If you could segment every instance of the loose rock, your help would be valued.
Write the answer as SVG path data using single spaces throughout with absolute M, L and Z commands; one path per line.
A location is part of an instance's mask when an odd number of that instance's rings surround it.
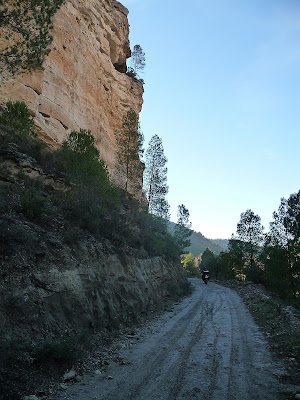
M 72 370 L 68 371 L 70 372 L 65 373 L 63 377 L 63 381 L 66 382 L 74 379 L 76 375 L 76 371 Z

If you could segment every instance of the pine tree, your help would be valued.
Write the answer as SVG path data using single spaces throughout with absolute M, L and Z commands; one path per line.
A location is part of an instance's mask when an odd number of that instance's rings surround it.
M 189 237 L 190 237 L 192 232 L 190 228 L 191 228 L 191 223 L 189 220 L 190 215 L 188 210 L 183 204 L 178 206 L 177 218 L 178 216 L 177 224 L 175 227 L 175 237 L 180 250 L 183 253 L 184 249 L 190 246 L 190 242 Z
M 130 109 L 123 118 L 122 129 L 116 132 L 116 141 L 118 145 L 117 158 L 117 167 L 119 171 L 125 178 L 125 189 L 128 193 L 128 186 L 130 181 L 130 183 L 135 192 L 138 192 L 141 188 L 142 163 L 141 162 L 140 157 L 142 153 L 143 136 L 140 131 L 137 114 L 134 110 Z
M 258 265 L 258 258 L 264 238 L 264 234 L 263 232 L 264 228 L 261 224 L 261 218 L 257 215 L 249 208 L 246 212 L 242 213 L 239 223 L 237 225 L 236 237 L 232 237 L 231 241 L 236 241 L 241 252 L 242 256 L 241 264 L 246 275 L 248 279 L 255 281 L 253 282 L 259 281 L 262 271 Z
M 144 173 L 144 183 L 143 188 L 148 201 L 149 212 L 157 216 L 169 220 L 169 206 L 165 198 L 165 197 L 168 192 L 167 177 L 167 169 L 166 167 L 167 159 L 164 154 L 164 151 L 161 139 L 156 135 L 154 135 L 149 142 L 149 146 L 146 152 L 146 165 Z
M 136 76 L 138 72 L 139 71 L 143 71 L 145 67 L 146 63 L 145 62 L 145 54 L 143 51 L 141 46 L 139 45 L 135 45 L 132 52 L 132 58 L 133 72 Z
M 273 213 L 274 220 L 270 224 L 270 231 L 267 236 L 266 244 L 264 249 L 266 257 L 265 267 L 267 275 L 271 277 L 271 283 L 278 287 L 283 286 L 283 277 L 288 278 L 286 285 L 288 289 L 287 291 L 292 293 L 295 298 L 299 292 L 300 284 L 300 191 L 291 195 L 288 199 L 282 198 L 278 211 Z

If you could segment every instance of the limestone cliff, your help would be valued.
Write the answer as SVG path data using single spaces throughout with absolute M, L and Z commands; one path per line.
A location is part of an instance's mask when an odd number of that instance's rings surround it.
M 0 79 L 0 102 L 3 103 L 9 99 L 25 101 L 32 112 L 41 137 L 51 145 L 57 147 L 63 141 L 70 130 L 82 128 L 89 129 L 96 138 L 101 157 L 107 164 L 111 171 L 114 166 L 116 150 L 115 135 L 115 130 L 121 128 L 123 115 L 131 108 L 139 113 L 142 106 L 143 87 L 139 82 L 126 75 L 126 59 L 130 57 L 129 36 L 128 10 L 117 1 L 113 0 L 66 0 L 54 15 L 53 22 L 53 40 L 41 69 L 10 77 L 7 71 L 2 71 Z

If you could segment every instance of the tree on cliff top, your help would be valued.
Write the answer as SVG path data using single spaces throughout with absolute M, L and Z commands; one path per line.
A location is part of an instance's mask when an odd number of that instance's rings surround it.
M 141 181 L 142 169 L 143 167 L 140 158 L 143 152 L 142 146 L 143 142 L 143 136 L 140 131 L 137 113 L 131 109 L 123 116 L 122 129 L 116 132 L 116 140 L 118 145 L 117 158 L 117 169 L 125 178 L 125 189 L 128 193 L 128 186 L 129 181 L 136 192 L 141 189 Z
M 143 71 L 145 67 L 146 63 L 145 62 L 145 54 L 143 51 L 141 46 L 139 45 L 135 45 L 132 52 L 132 58 L 133 70 L 136 75 L 138 72 L 139 71 Z
M 131 65 L 126 74 L 134 78 L 139 78 L 138 73 L 143 71 L 146 65 L 145 60 L 145 54 L 142 49 L 143 48 L 139 45 L 135 45 L 131 55 L 131 57 L 130 61 Z M 137 79 L 143 84 L 144 84 L 144 80 L 142 79 Z

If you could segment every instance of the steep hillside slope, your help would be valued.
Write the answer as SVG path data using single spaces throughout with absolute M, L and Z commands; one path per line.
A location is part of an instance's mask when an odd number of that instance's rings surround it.
M 10 144 L 8 148 L 0 150 L 0 315 L 1 322 L 0 352 L 3 356 L 0 361 L 0 399 L 20 399 L 25 390 L 35 390 L 39 380 L 33 377 L 54 368 L 65 368 L 69 366 L 77 349 L 76 344 L 83 335 L 90 342 L 95 332 L 114 332 L 123 326 L 133 326 L 142 319 L 163 308 L 168 302 L 179 298 L 189 291 L 186 275 L 180 263 L 163 255 L 151 255 L 143 246 L 137 235 L 143 235 L 137 223 L 139 216 L 133 221 L 133 214 L 137 212 L 135 200 L 125 197 L 125 205 L 118 204 L 118 208 L 95 220 L 89 209 L 95 207 L 95 202 L 79 199 L 78 211 L 70 220 L 73 204 L 68 202 L 76 186 L 55 173 L 49 174 L 31 157 L 17 150 L 15 145 Z M 74 193 L 77 198 L 89 188 L 85 186 L 82 190 Z M 79 221 L 84 214 L 89 220 Z M 101 196 L 94 201 L 101 204 Z M 113 220 L 116 232 L 109 220 Z M 113 239 L 108 240 L 107 235 Z

